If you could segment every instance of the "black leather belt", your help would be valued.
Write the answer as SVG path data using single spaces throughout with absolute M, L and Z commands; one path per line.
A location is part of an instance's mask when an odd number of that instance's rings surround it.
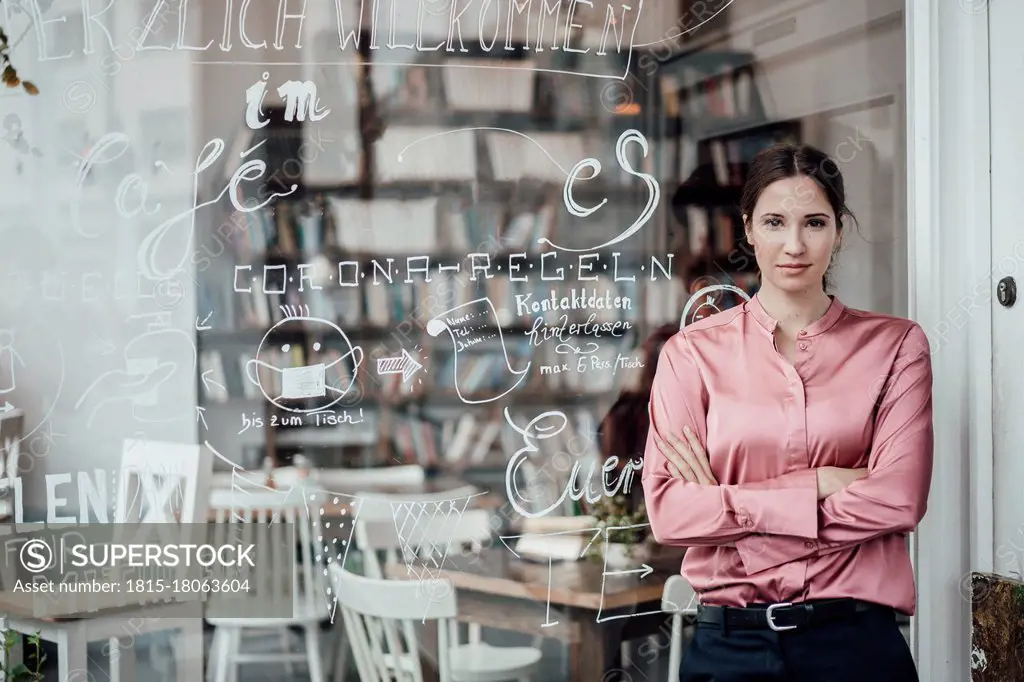
M 702 605 L 698 607 L 697 621 L 701 623 L 715 623 L 726 629 L 769 629 L 777 631 L 791 630 L 809 625 L 851 618 L 858 614 L 873 610 L 883 610 L 895 613 L 891 608 L 854 599 L 836 599 L 797 603 L 779 603 L 767 605 L 752 605 L 746 608 Z

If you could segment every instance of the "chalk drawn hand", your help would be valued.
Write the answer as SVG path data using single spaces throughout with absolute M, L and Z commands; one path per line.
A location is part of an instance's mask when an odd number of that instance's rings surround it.
M 81 410 L 87 399 L 93 403 L 86 425 L 90 427 L 100 409 L 111 402 L 130 401 L 132 408 L 132 415 L 135 420 L 148 423 L 167 423 L 180 417 L 163 417 L 164 413 L 172 411 L 157 405 L 160 388 L 179 370 L 195 374 L 197 362 L 197 353 L 192 338 L 180 330 L 156 329 L 144 332 L 127 343 L 123 352 L 123 367 L 101 373 L 83 393 L 75 405 L 75 410 Z M 175 348 L 180 350 L 175 356 L 176 360 L 166 359 L 166 341 L 173 339 Z M 148 417 L 139 413 L 139 409 L 160 414 L 160 418 Z
M 115 370 L 102 374 L 83 394 L 74 407 L 79 410 L 90 395 L 105 395 L 109 396 L 98 401 L 93 407 L 87 420 L 87 426 L 91 426 L 97 414 L 105 405 L 119 401 L 129 401 L 133 403 L 137 401 L 153 402 L 161 386 L 169 380 L 177 368 L 177 363 L 167 362 L 156 366 L 152 371 L 140 374 L 129 370 Z

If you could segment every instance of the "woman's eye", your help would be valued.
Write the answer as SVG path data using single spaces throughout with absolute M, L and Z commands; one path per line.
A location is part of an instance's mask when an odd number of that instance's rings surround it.
M 820 219 L 813 219 L 808 222 L 809 226 L 813 228 L 822 228 L 826 226 L 825 221 Z
M 781 219 L 773 217 L 763 219 L 765 227 L 777 228 L 782 226 L 782 223 Z

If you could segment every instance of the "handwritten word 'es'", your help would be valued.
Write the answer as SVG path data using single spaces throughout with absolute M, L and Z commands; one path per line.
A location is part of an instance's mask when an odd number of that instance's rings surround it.
M 635 170 L 626 155 L 626 147 L 633 142 L 640 145 L 645 158 L 649 150 L 647 139 L 639 131 L 630 129 L 623 132 L 618 139 L 616 147 L 616 157 L 620 166 L 626 173 L 641 178 L 648 188 L 648 201 L 638 217 L 629 227 L 616 237 L 598 246 L 581 249 L 576 249 L 558 246 L 545 237 L 538 239 L 538 243 L 547 244 L 556 249 L 573 252 L 597 251 L 619 243 L 629 238 L 643 227 L 653 216 L 658 206 L 660 198 L 660 187 L 656 179 L 651 175 Z M 590 158 L 580 161 L 570 172 L 563 187 L 563 199 L 567 209 L 574 217 L 585 218 L 591 215 L 608 203 L 607 197 L 594 207 L 585 207 L 578 203 L 574 197 L 573 186 L 585 169 L 591 172 L 585 180 L 591 180 L 601 173 L 602 165 L 598 159 Z

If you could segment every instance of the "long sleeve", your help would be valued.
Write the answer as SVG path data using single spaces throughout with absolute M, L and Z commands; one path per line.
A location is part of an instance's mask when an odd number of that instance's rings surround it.
M 653 384 L 649 408 L 650 420 L 642 479 L 649 522 L 656 541 L 662 544 L 681 546 L 717 546 L 759 534 L 769 533 L 813 539 L 817 537 L 817 487 L 815 471 L 809 469 L 787 474 L 784 481 L 765 482 L 749 485 L 700 485 L 671 476 L 665 459 L 656 444 L 655 435 L 667 440 L 672 436 L 681 436 L 683 426 L 690 426 L 696 433 L 701 443 L 707 443 L 706 423 L 707 393 L 685 333 L 680 332 L 663 347 Z
M 813 543 L 794 533 L 780 533 L 781 537 L 751 537 L 738 539 L 736 545 L 748 575 L 814 555 L 837 551 L 889 534 L 910 532 L 918 525 L 926 510 L 933 461 L 932 376 L 928 340 L 922 329 L 915 323 L 904 337 L 879 402 L 868 465 L 868 475 L 822 501 L 818 510 L 818 535 Z

